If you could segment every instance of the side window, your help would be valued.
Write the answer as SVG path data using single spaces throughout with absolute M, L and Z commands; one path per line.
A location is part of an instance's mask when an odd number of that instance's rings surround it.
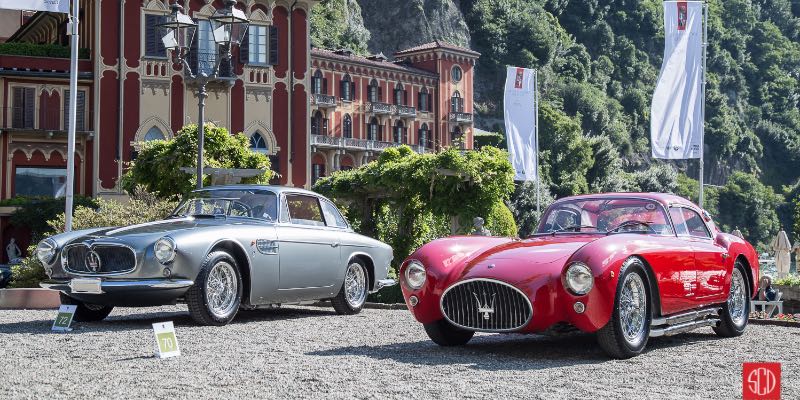
M 325 226 L 325 223 L 319 202 L 316 197 L 301 195 L 288 195 L 286 197 L 291 223 L 300 225 L 321 226 Z
M 327 201 L 322 201 L 322 207 L 323 211 L 327 225 L 340 228 L 347 228 L 348 226 L 347 222 L 335 206 L 331 202 Z
M 289 212 L 286 200 L 286 198 L 282 198 L 280 204 L 281 209 L 280 213 L 279 220 L 282 223 L 289 223 L 290 221 Z
M 687 208 L 683 208 L 682 211 L 686 225 L 686 229 L 688 230 L 690 236 L 695 237 L 708 238 L 712 237 L 702 218 L 698 213 L 692 210 Z
M 670 208 L 670 215 L 672 220 L 675 227 L 676 232 L 678 236 L 689 236 L 689 234 L 686 226 L 686 222 L 684 221 L 683 210 L 680 208 Z

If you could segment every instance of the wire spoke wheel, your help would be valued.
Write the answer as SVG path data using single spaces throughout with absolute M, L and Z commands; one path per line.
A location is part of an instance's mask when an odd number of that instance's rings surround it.
M 219 318 L 224 318 L 233 312 L 237 305 L 236 298 L 238 294 L 238 283 L 233 265 L 223 261 L 216 264 L 210 271 L 206 280 L 205 290 L 207 307 L 210 313 Z
M 745 312 L 747 298 L 744 280 L 741 272 L 738 268 L 734 268 L 733 271 L 729 296 L 727 301 L 728 305 L 728 310 L 731 319 L 735 325 L 742 325 L 746 317 Z
M 346 300 L 351 307 L 356 308 L 362 306 L 366 299 L 367 294 L 366 281 L 366 275 L 363 267 L 357 263 L 351 263 L 348 267 L 345 278 L 344 287 Z
M 638 274 L 633 273 L 626 276 L 623 285 L 619 303 L 619 313 L 622 330 L 626 340 L 630 343 L 638 343 L 644 339 L 646 328 L 646 319 L 647 305 L 645 287 L 644 283 Z

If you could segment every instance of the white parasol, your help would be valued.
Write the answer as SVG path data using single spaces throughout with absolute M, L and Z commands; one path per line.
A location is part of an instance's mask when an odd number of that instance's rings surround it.
M 789 273 L 790 263 L 791 263 L 790 252 L 792 250 L 792 246 L 785 231 L 781 230 L 772 242 L 770 247 L 775 253 L 775 260 L 778 276 L 782 276 Z

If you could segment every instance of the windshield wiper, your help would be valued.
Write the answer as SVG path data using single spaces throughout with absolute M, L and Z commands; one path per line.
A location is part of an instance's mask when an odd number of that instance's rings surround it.
M 553 236 L 556 233 L 564 232 L 569 231 L 575 231 L 583 229 L 598 229 L 594 226 L 590 225 L 570 225 L 572 226 L 564 227 L 552 231 L 550 232 Z
M 628 226 L 643 226 L 647 227 L 647 231 L 651 232 L 656 233 L 656 232 L 652 227 L 650 222 L 634 220 L 630 220 L 622 223 L 611 229 L 606 232 L 607 235 L 612 233 L 616 233 L 618 231 L 622 228 Z

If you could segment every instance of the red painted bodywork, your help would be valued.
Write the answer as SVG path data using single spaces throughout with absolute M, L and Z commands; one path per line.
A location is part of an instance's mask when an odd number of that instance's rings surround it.
M 508 238 L 469 236 L 440 239 L 424 245 L 405 260 L 400 269 L 401 287 L 409 309 L 420 323 L 431 323 L 444 318 L 440 308 L 440 296 L 449 287 L 463 279 L 490 278 L 511 284 L 527 295 L 533 307 L 533 318 L 520 332 L 543 332 L 557 323 L 566 323 L 586 332 L 594 332 L 606 325 L 611 317 L 620 269 L 626 259 L 635 255 L 644 260 L 652 292 L 657 291 L 653 304 L 654 316 L 663 316 L 726 302 L 733 266 L 738 258 L 746 265 L 750 293 L 756 293 L 755 278 L 759 276 L 757 253 L 749 243 L 735 236 L 720 232 L 711 221 L 707 221 L 713 240 L 637 233 L 580 233 L 540 234 L 525 240 Z M 567 266 L 576 261 L 584 262 L 592 269 L 595 280 L 594 286 L 588 294 L 578 297 L 564 288 L 563 274 Z M 672 206 L 689 207 L 702 214 L 702 210 L 687 200 L 673 195 L 643 193 L 639 194 L 609 194 L 578 196 L 563 199 L 556 203 L 573 200 L 635 197 L 659 202 L 667 211 Z M 425 265 L 428 279 L 420 290 L 410 290 L 404 279 L 406 266 L 413 259 Z M 573 306 L 577 300 L 587 305 L 583 314 L 575 313 Z M 409 306 L 408 299 L 413 295 L 420 299 L 416 307 Z

